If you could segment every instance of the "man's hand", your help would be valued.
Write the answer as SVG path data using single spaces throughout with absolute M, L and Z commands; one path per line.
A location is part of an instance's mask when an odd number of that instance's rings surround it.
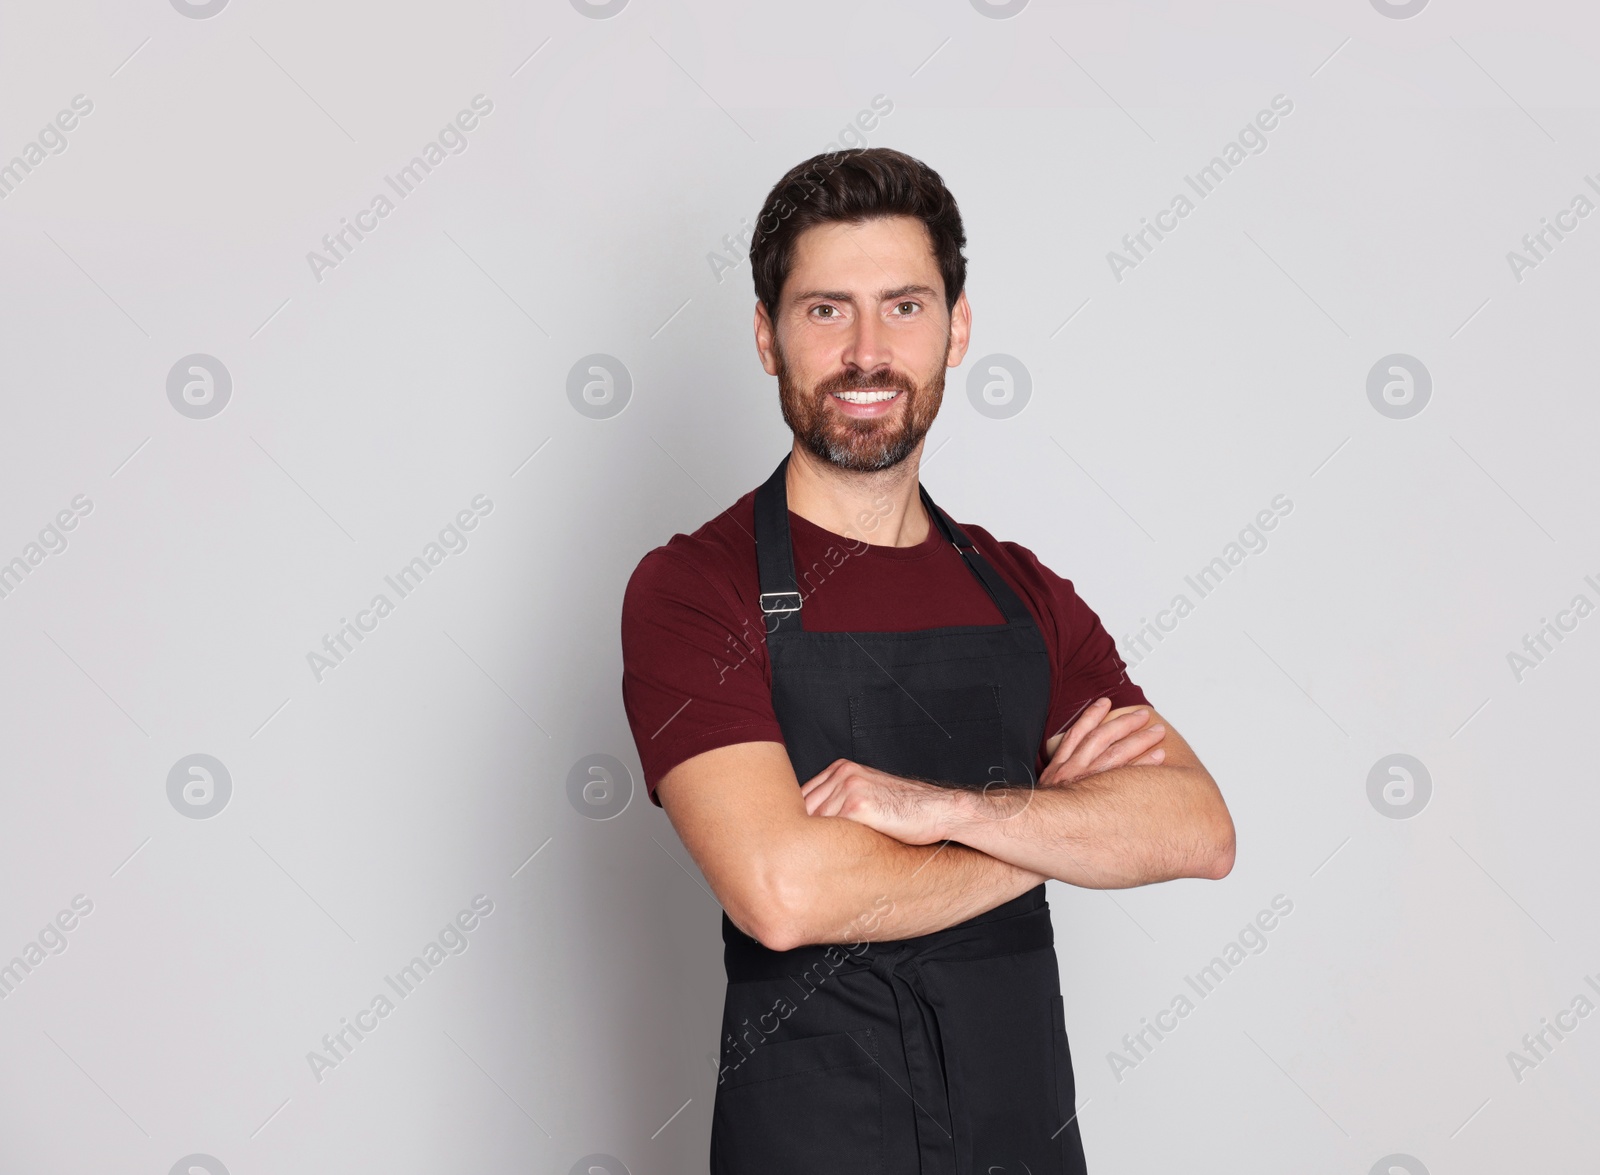
M 911 845 L 924 845 L 947 839 L 952 822 L 963 811 L 970 797 L 966 789 L 946 787 L 901 777 L 840 758 L 804 784 L 802 790 L 807 815 L 844 817 Z M 1131 764 L 1160 764 L 1165 753 L 1156 746 L 1164 737 L 1165 727 L 1150 724 L 1150 709 L 1135 706 L 1111 715 L 1109 699 L 1101 698 L 1090 705 L 1060 740 L 1037 785 L 1041 787 L 1062 786 L 1087 775 Z M 1030 791 L 1010 781 L 995 788 L 994 796 L 1005 796 L 1020 811 L 1029 801 Z
M 1038 782 L 1041 787 L 1060 786 L 1099 772 L 1126 765 L 1154 765 L 1163 762 L 1166 752 L 1157 746 L 1164 738 L 1165 728 L 1162 724 L 1150 725 L 1151 712 L 1148 707 L 1127 707 L 1112 713 L 1109 698 L 1100 698 L 1089 705 L 1061 738 Z
M 841 817 L 855 821 L 909 845 L 926 845 L 944 839 L 942 834 L 952 789 L 883 772 L 845 759 L 836 760 L 801 787 L 807 815 Z

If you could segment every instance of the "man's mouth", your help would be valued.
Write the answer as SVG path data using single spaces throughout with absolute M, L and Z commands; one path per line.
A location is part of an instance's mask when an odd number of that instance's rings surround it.
M 901 396 L 901 390 L 891 388 L 838 391 L 830 393 L 830 397 L 845 416 L 855 419 L 872 419 L 888 414 Z

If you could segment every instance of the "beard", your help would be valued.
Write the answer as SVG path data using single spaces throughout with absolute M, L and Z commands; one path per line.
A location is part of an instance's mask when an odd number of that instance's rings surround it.
M 853 368 L 825 379 L 812 388 L 802 388 L 787 365 L 781 346 L 774 340 L 774 347 L 782 417 L 797 439 L 813 455 L 839 469 L 852 472 L 876 472 L 894 467 L 911 455 L 931 427 L 942 402 L 945 378 L 943 361 L 920 385 L 907 374 L 891 369 L 873 374 Z M 829 399 L 834 392 L 895 388 L 904 402 L 879 419 L 853 419 L 834 413 Z

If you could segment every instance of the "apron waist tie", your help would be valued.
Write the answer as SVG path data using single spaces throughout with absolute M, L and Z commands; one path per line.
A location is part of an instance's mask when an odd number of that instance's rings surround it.
M 936 1049 L 939 1029 L 936 1007 L 929 996 L 924 976 L 912 951 L 904 946 L 874 955 L 870 961 L 870 970 L 890 986 L 896 1003 L 910 1087 L 907 1092 L 914 1105 L 920 1175 L 955 1175 L 955 1147 L 948 1076 Z

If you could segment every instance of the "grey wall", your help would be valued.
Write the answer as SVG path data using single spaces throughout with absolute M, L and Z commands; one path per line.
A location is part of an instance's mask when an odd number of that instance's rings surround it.
M 780 6 L 628 0 L 454 5 L 146 2 L 10 6 L 0 18 L 0 161 L 26 155 L 0 207 L 4 403 L 0 445 L 0 560 L 22 559 L 0 604 L 4 818 L 0 825 L 0 960 L 34 961 L 0 983 L 0 1152 L 8 1172 L 699 1171 L 705 1164 L 721 981 L 717 908 L 662 813 L 646 802 L 619 696 L 618 611 L 626 577 L 645 550 L 698 525 L 764 478 L 788 441 L 751 344 L 749 267 L 713 263 L 783 169 L 828 145 L 879 94 L 894 107 L 864 137 L 928 159 L 959 195 L 969 229 L 975 342 L 931 438 L 926 483 L 953 514 L 1028 545 L 1076 585 L 1118 636 L 1160 622 L 1162 639 L 1123 642 L 1134 675 L 1210 766 L 1236 814 L 1240 858 L 1230 878 L 1109 894 L 1051 886 L 1087 1151 L 1095 1171 L 1494 1172 L 1592 1163 L 1600 1017 L 1575 1015 L 1531 1053 L 1521 1039 L 1600 991 L 1592 728 L 1600 582 L 1593 466 L 1597 215 L 1519 266 L 1507 254 L 1600 182 L 1595 17 L 1589 5 L 1364 0 L 1239 4 L 899 3 Z M 1281 94 L 1294 106 L 1203 200 L 1185 184 Z M 402 200 L 390 178 L 480 94 L 493 108 Z M 1188 983 L 1278 897 L 1282 915 L 1204 998 Z M 1107 254 L 1186 191 L 1196 206 L 1129 268 Z M 307 255 L 384 192 L 395 208 L 324 265 Z M 578 411 L 590 365 L 632 384 L 623 412 Z M 339 1059 L 321 1041 L 386 993 L 394 1008 Z M 985 402 L 990 366 L 1028 373 L 1029 399 Z M 385 981 L 440 937 L 434 969 L 403 998 Z M 404 597 L 384 580 L 437 542 L 439 564 Z M 1135 1053 L 1122 1042 L 1183 995 L 1194 1007 Z M 327 666 L 308 657 L 358 615 L 373 628 Z M 581 786 L 596 755 L 613 756 L 614 804 Z M 1570 626 L 1548 652 L 1522 643 L 1546 621 Z M 1203 595 L 1188 579 L 1217 556 L 1229 573 Z M 45 128 L 82 94 L 63 149 Z M 1247 530 L 1278 499 L 1272 531 Z

